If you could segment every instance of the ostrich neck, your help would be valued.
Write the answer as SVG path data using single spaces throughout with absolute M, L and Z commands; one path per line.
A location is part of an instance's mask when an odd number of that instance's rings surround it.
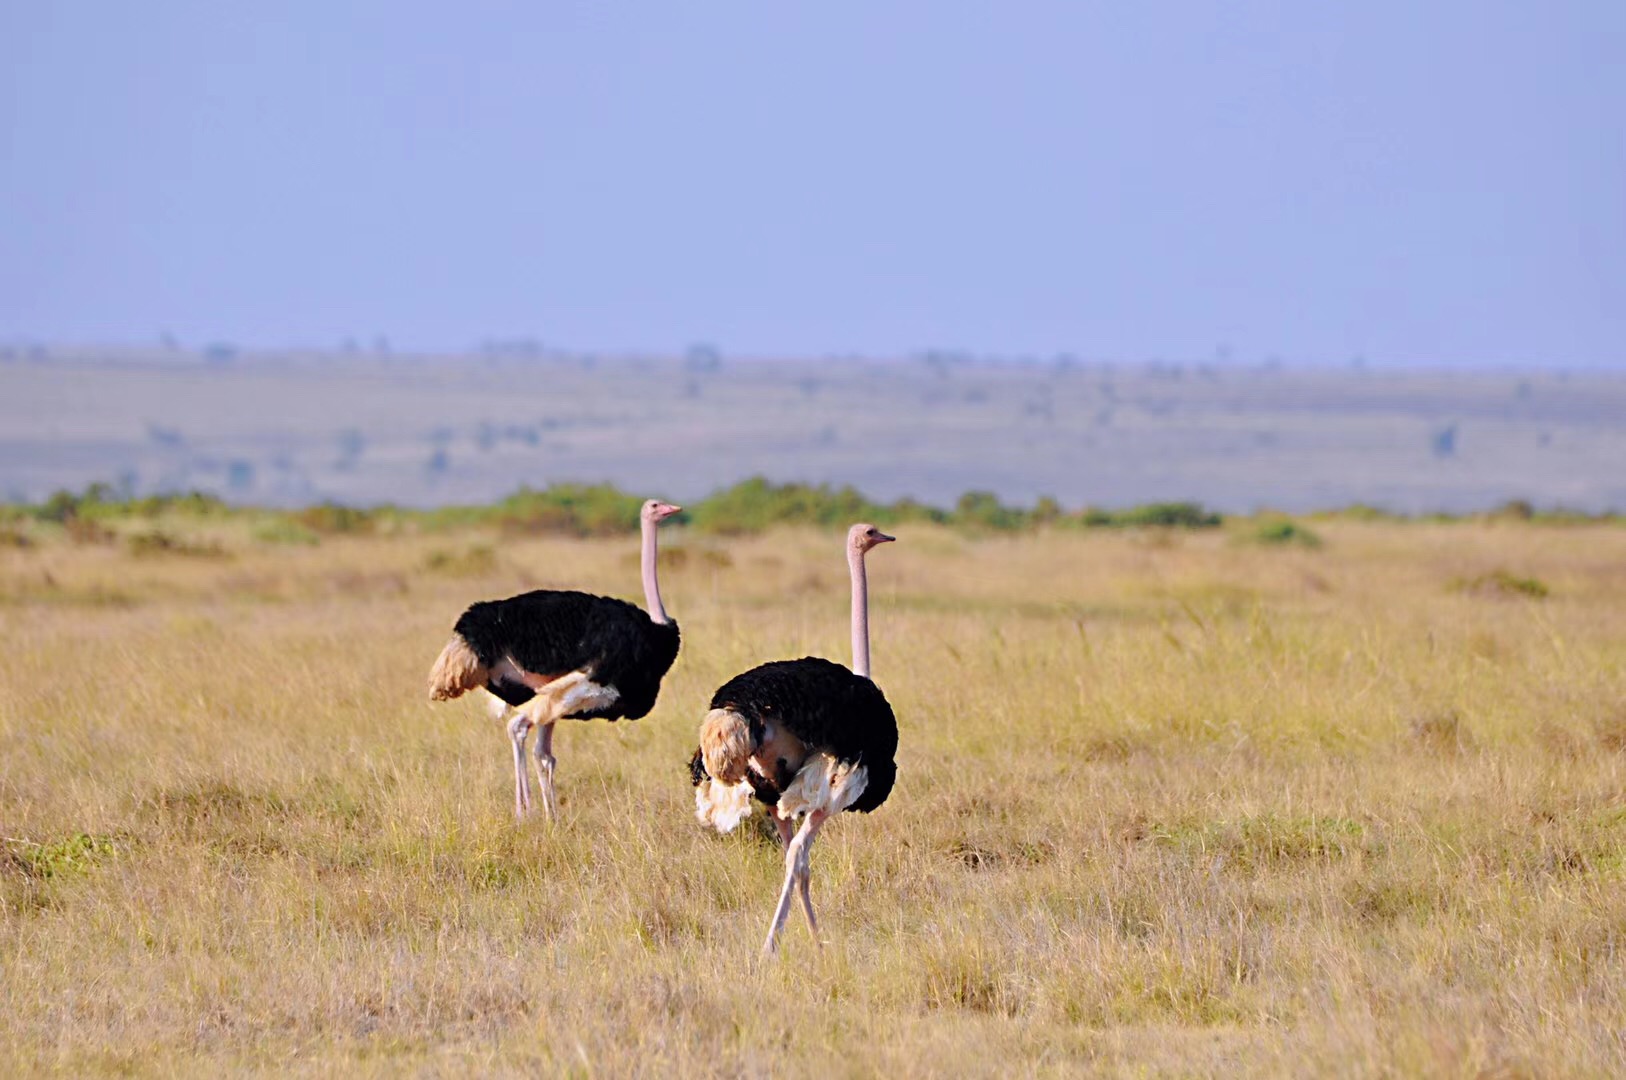
M 669 620 L 661 600 L 657 572 L 657 523 L 645 519 L 642 523 L 642 544 L 641 561 L 642 577 L 646 598 L 646 606 L 651 620 L 658 624 L 666 624 Z
M 864 553 L 860 551 L 849 551 L 848 558 L 851 577 L 851 612 L 852 668 L 854 673 L 866 678 L 870 678 L 870 657 L 867 612 L 867 582 Z

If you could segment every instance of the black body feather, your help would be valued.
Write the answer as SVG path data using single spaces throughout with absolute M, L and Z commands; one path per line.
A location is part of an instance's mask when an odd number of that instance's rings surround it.
M 870 680 L 826 659 L 810 657 L 762 664 L 727 681 L 714 695 L 710 707 L 732 710 L 746 719 L 756 737 L 767 720 L 787 729 L 812 750 L 824 750 L 841 760 L 862 764 L 869 774 L 864 792 L 848 809 L 867 812 L 883 804 L 895 782 L 898 732 L 895 716 L 882 691 Z M 777 800 L 776 784 L 756 775 L 753 769 L 748 775 L 759 799 L 770 804 Z M 697 784 L 706 776 L 699 754 L 691 764 L 691 776 Z
M 538 590 L 502 600 L 474 603 L 458 619 L 455 629 L 487 668 L 495 668 L 505 656 L 527 672 L 555 677 L 581 670 L 597 685 L 613 687 L 619 694 L 612 704 L 569 714 L 571 719 L 643 718 L 654 706 L 662 679 L 679 653 L 680 635 L 676 622 L 657 624 L 643 610 L 626 601 L 573 591 Z M 526 685 L 493 678 L 486 688 L 511 706 L 521 705 L 535 695 Z

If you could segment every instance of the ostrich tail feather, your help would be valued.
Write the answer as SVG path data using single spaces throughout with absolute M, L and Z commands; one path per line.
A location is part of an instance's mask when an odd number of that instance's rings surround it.
M 454 634 L 438 657 L 429 675 L 428 688 L 430 700 L 449 700 L 484 685 L 488 678 L 487 670 L 462 635 Z
M 728 784 L 709 778 L 695 786 L 696 817 L 703 824 L 711 827 L 722 833 L 729 833 L 752 812 L 751 800 L 752 790 L 748 782 Z
M 712 709 L 705 718 L 700 729 L 700 749 L 706 771 L 714 779 L 728 785 L 738 784 L 745 778 L 750 756 L 754 749 L 749 723 L 745 717 L 730 709 Z

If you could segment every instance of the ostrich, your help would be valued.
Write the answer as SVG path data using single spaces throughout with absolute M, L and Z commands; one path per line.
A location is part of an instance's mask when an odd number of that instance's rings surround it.
M 682 508 L 651 498 L 641 508 L 642 574 L 648 613 L 625 601 L 573 591 L 537 590 L 502 600 L 475 603 L 462 614 L 429 676 L 429 699 L 446 701 L 483 686 L 493 696 L 493 715 L 500 717 L 512 706 L 516 711 L 507 724 L 514 759 L 516 816 L 524 817 L 533 807 L 524 759 L 526 741 L 532 726 L 541 727 L 533 755 L 545 813 L 555 818 L 553 726 L 560 719 L 640 719 L 650 711 L 679 649 L 679 629 L 662 606 L 657 577 L 657 526 Z
M 764 956 L 773 953 L 795 889 L 817 940 L 817 927 L 809 892 L 810 848 L 825 820 L 842 810 L 872 811 L 884 802 L 894 784 L 898 735 L 894 714 L 882 691 L 870 680 L 865 554 L 874 546 L 895 540 L 867 523 L 851 527 L 845 544 L 852 586 L 852 670 L 816 657 L 766 663 L 737 676 L 716 691 L 700 731 L 700 745 L 690 763 L 698 819 L 725 833 L 751 812 L 751 796 L 766 804 L 785 847 L 786 876 L 763 949 Z

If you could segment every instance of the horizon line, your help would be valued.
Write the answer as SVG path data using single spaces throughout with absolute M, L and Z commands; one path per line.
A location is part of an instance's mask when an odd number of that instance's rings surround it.
M 440 348 L 397 345 L 384 333 L 369 340 L 353 339 L 334 345 L 292 344 L 266 345 L 211 338 L 191 345 L 177 341 L 80 341 L 25 337 L 0 338 L 0 363 L 78 359 L 114 359 L 193 361 L 223 367 L 242 361 L 271 361 L 304 358 L 427 362 L 474 359 L 510 361 L 670 362 L 707 364 L 846 363 L 884 364 L 937 363 L 947 366 L 1010 365 L 1037 367 L 1140 370 L 1378 372 L 1477 374 L 1490 375 L 1547 374 L 1626 375 L 1626 360 L 1599 360 L 1577 363 L 1538 360 L 1491 359 L 1471 361 L 1375 358 L 1361 353 L 1343 360 L 1291 357 L 1275 354 L 1250 359 L 1230 354 L 1196 358 L 1159 357 L 1115 358 L 1063 349 L 1044 354 L 1027 351 L 1005 353 L 939 345 L 922 346 L 899 353 L 838 350 L 795 352 L 729 351 L 714 342 L 698 341 L 674 349 L 598 348 L 549 344 L 528 335 L 494 336 L 465 346 Z

